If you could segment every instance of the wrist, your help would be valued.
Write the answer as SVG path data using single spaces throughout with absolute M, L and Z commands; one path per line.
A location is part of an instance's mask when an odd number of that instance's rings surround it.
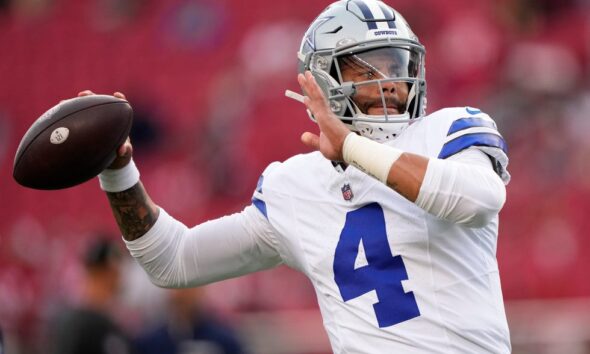
M 371 140 L 351 132 L 346 137 L 343 144 L 343 158 L 345 162 L 356 167 L 363 172 L 373 177 L 386 184 L 391 167 L 401 155 L 404 151 Z
M 132 187 L 139 182 L 140 174 L 133 160 L 129 160 L 131 161 L 125 166 L 119 169 L 106 169 L 98 175 L 101 189 L 106 192 L 122 192 Z

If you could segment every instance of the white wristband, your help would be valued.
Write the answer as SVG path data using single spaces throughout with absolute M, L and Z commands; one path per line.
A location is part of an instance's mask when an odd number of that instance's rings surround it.
M 390 169 L 393 164 L 401 155 L 403 151 L 371 140 L 360 136 L 352 132 L 346 136 L 343 146 L 343 157 L 345 162 L 354 166 L 360 170 L 386 184 Z
M 139 182 L 140 174 L 133 160 L 131 160 L 127 165 L 120 169 L 106 169 L 98 175 L 101 189 L 107 192 L 120 192 L 129 189 Z

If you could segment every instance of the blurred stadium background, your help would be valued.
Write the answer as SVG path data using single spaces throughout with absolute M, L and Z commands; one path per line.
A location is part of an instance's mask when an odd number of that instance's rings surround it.
M 137 113 L 132 135 L 143 180 L 155 200 L 188 226 L 241 208 L 248 203 L 259 173 L 269 163 L 306 150 L 299 142 L 300 132 L 314 128 L 299 104 L 283 97 L 285 88 L 296 89 L 296 51 L 305 28 L 330 1 L 306 0 L 88 0 L 0 0 L 0 327 L 4 333 L 6 353 L 44 353 L 44 331 L 56 307 L 79 296 L 79 255 L 84 245 L 98 233 L 119 235 L 108 205 L 95 180 L 68 190 L 47 192 L 22 189 L 10 177 L 17 144 L 31 123 L 48 108 L 86 88 L 99 93 L 125 92 Z M 478 107 L 493 115 L 509 144 L 513 180 L 508 189 L 508 202 L 502 212 L 498 256 L 515 354 L 590 354 L 590 135 L 590 0 L 389 0 L 406 18 L 427 48 L 428 111 L 461 104 Z M 252 353 L 330 353 L 311 285 L 301 276 L 284 267 L 207 287 L 207 306 L 235 326 Z M 164 315 L 161 291 L 152 286 L 132 261 L 128 263 L 119 312 L 123 324 L 132 334 Z

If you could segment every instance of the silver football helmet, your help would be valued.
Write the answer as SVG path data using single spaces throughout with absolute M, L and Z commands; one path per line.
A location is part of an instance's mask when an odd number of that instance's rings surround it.
M 426 97 L 426 87 L 424 61 L 425 49 L 402 16 L 398 12 L 381 1 L 375 0 L 341 0 L 332 4 L 321 13 L 312 23 L 305 34 L 298 53 L 299 72 L 310 71 L 328 99 L 332 110 L 350 129 L 376 141 L 383 141 L 393 139 L 414 120 L 425 115 Z M 381 98 L 362 102 L 360 96 L 368 90 L 378 90 Z M 302 101 L 302 96 L 288 91 L 287 96 Z M 310 113 L 310 119 L 315 120 Z

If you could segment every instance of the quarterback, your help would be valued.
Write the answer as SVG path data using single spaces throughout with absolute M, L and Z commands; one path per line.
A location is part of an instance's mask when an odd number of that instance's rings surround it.
M 286 264 L 308 276 L 313 285 L 334 353 L 510 353 L 511 348 L 496 257 L 499 212 L 505 201 L 505 186 L 509 181 L 507 147 L 492 118 L 475 107 L 448 108 L 426 115 L 425 50 L 400 13 L 378 0 L 341 0 L 330 5 L 310 24 L 298 52 L 300 93 L 287 91 L 287 96 L 302 102 L 310 118 L 319 125 L 319 134 L 304 132 L 301 142 L 317 151 L 270 164 L 263 172 L 254 191 L 251 204 L 241 212 L 192 227 L 185 226 L 156 205 L 146 193 L 133 160 L 129 141 L 118 150 L 118 158 L 99 177 L 129 250 L 156 285 L 164 287 L 192 287 Z

